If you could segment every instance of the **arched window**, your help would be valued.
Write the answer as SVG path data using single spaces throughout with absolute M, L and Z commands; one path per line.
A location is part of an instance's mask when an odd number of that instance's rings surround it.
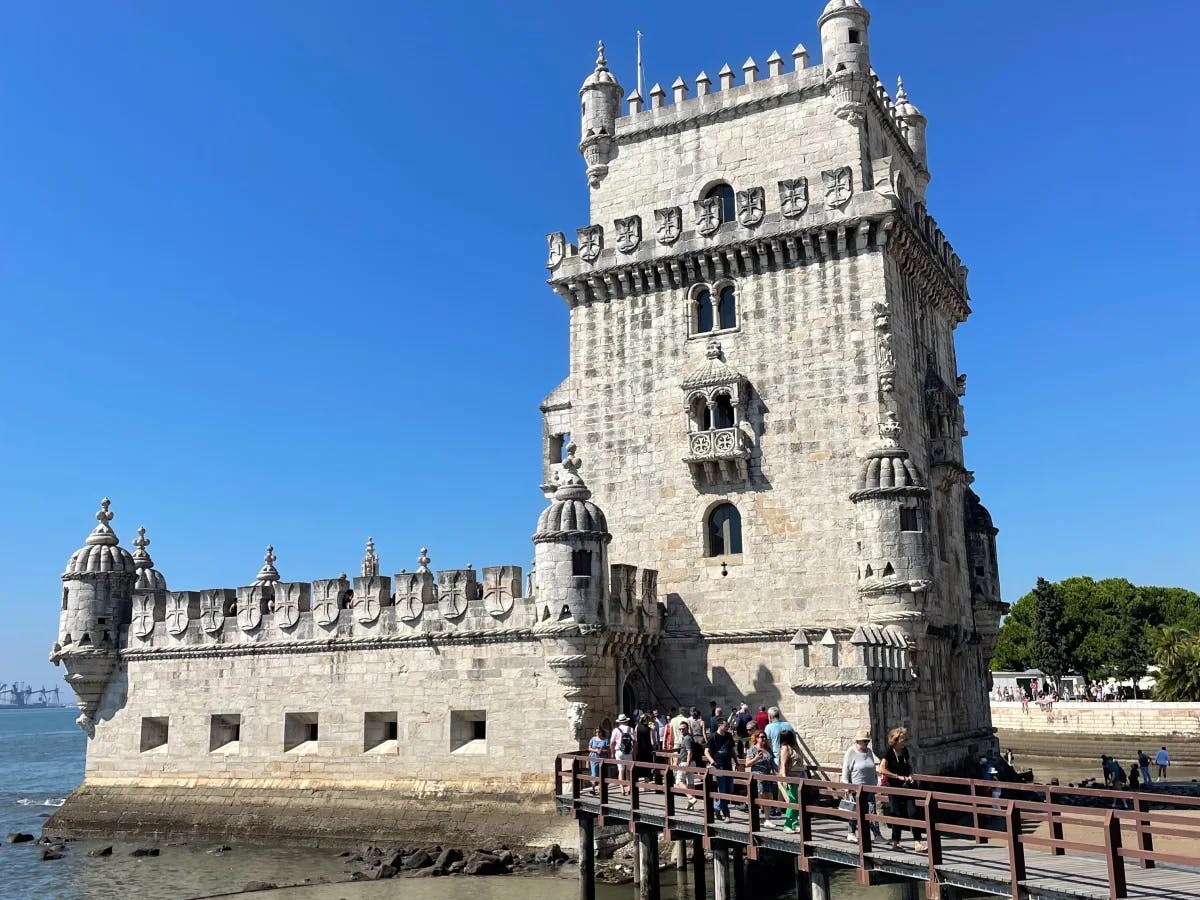
M 711 430 L 712 426 L 710 409 L 704 396 L 699 395 L 693 398 L 689 406 L 689 415 L 692 431 L 697 432 Z
M 742 545 L 740 513 L 732 503 L 723 503 L 711 509 L 707 521 L 707 556 L 716 557 L 742 553 Z
M 721 198 L 720 210 L 722 223 L 734 221 L 735 217 L 735 196 L 732 188 L 729 184 L 721 182 L 711 187 L 705 194 L 703 199 Z
M 695 296 L 693 303 L 693 319 L 694 333 L 699 334 L 712 331 L 714 326 L 713 306 L 710 292 L 706 289 L 702 289 Z
M 735 328 L 736 324 L 736 301 L 734 288 L 730 285 L 721 289 L 717 306 L 718 316 L 718 328 L 723 329 Z
M 716 429 L 732 428 L 735 424 L 734 411 L 732 401 L 729 395 L 724 393 L 716 395 L 712 427 Z

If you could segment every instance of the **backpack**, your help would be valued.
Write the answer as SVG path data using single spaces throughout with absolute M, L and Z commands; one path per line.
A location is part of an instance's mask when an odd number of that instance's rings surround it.
M 631 754 L 634 748 L 634 744 L 632 731 L 627 728 L 621 730 L 621 735 L 618 748 L 620 753 L 627 754 Z

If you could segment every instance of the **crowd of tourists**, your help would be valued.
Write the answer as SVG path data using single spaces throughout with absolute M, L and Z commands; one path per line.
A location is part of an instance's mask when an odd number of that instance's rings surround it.
M 665 760 L 679 770 L 678 782 L 689 788 L 698 787 L 694 769 L 713 770 L 718 796 L 713 802 L 713 815 L 719 820 L 729 820 L 734 771 L 802 778 L 807 771 L 797 733 L 777 708 L 761 706 L 753 713 L 744 702 L 728 714 L 714 701 L 705 716 L 698 707 L 620 715 L 610 732 L 597 728 L 588 744 L 591 775 L 596 777 L 609 759 L 616 765 L 622 792 L 628 794 L 634 779 L 656 780 L 663 770 L 639 769 L 639 765 Z M 843 758 L 840 782 L 850 785 L 890 785 L 909 788 L 915 784 L 906 728 L 894 728 L 888 735 L 886 750 L 878 758 L 871 746 L 870 730 L 862 727 L 855 735 Z M 778 786 L 790 804 L 787 809 L 771 808 L 762 825 L 796 834 L 799 828 L 798 799 L 797 785 L 765 780 L 758 782 L 760 797 L 779 801 Z M 911 820 L 917 817 L 912 798 L 891 795 L 888 801 L 891 815 Z M 891 824 L 891 847 L 900 849 L 904 827 Z M 913 850 L 924 851 L 922 830 L 913 827 Z M 854 809 L 855 795 L 848 792 L 841 806 Z M 856 825 L 851 821 L 846 839 L 857 842 Z M 876 814 L 874 793 L 866 799 L 869 814 Z M 690 795 L 686 807 L 695 808 L 699 797 Z M 871 824 L 876 839 L 884 839 L 877 824 Z
M 1102 755 L 1101 760 L 1103 777 L 1105 786 L 1120 789 L 1136 790 L 1155 781 L 1166 782 L 1168 769 L 1171 764 L 1170 754 L 1164 745 L 1153 758 L 1142 750 L 1138 750 L 1136 760 L 1130 762 L 1128 771 L 1112 756 Z M 1151 779 L 1151 764 L 1157 768 L 1157 779 Z

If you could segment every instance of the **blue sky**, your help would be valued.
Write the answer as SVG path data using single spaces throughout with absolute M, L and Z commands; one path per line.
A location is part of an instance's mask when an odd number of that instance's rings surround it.
M 538 401 L 566 374 L 566 309 L 544 284 L 544 234 L 588 224 L 576 95 L 602 36 L 619 79 L 633 87 L 633 31 L 645 31 L 647 85 L 789 51 L 801 40 L 817 55 L 819 0 L 789 0 L 731 16 L 729 4 L 566 3 L 8 3 L 0 7 L 0 328 L 4 343 L 3 490 L 0 680 L 57 678 L 45 659 L 56 629 L 59 572 L 90 529 L 99 498 L 110 495 L 124 545 L 144 523 L 155 560 L 176 589 L 248 583 L 272 541 L 284 579 L 305 580 L 355 570 L 367 535 L 375 536 L 386 572 L 410 566 L 426 544 L 436 567 L 528 562 L 540 497 Z M 930 208 L 970 268 L 974 315 L 959 331 L 959 367 L 969 375 L 967 461 L 997 522 L 1005 598 L 1015 600 L 1036 578 L 1089 574 L 1196 588 L 1198 362 L 1194 74 L 1179 43 L 1200 30 L 1200 5 L 1082 2 L 874 2 L 871 36 L 874 67 L 890 85 L 898 72 L 929 119 Z

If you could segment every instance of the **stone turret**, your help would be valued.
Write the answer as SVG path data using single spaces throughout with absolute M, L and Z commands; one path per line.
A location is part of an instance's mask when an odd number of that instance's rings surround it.
M 603 41 L 598 44 L 598 53 L 594 70 L 584 82 L 580 90 L 581 106 L 581 141 L 579 149 L 587 164 L 587 180 L 592 188 L 598 187 L 608 171 L 608 165 L 616 149 L 614 138 L 616 120 L 620 115 L 620 106 L 623 90 L 614 75 L 608 70 Z
M 896 115 L 902 126 L 907 141 L 922 169 L 928 171 L 928 164 L 926 138 L 927 119 L 910 100 L 902 78 L 898 78 L 896 101 Z
M 138 537 L 133 542 L 136 549 L 132 555 L 136 573 L 135 588 L 140 591 L 163 591 L 167 590 L 166 578 L 154 567 L 154 563 L 146 548 L 152 543 L 146 536 L 146 530 L 143 526 L 138 528 Z
M 875 621 L 902 620 L 916 611 L 915 596 L 924 594 L 930 588 L 931 550 L 929 539 L 929 489 L 924 485 L 919 471 L 906 450 L 898 444 L 901 428 L 894 413 L 889 413 L 879 428 L 882 445 L 867 454 L 859 489 L 849 496 L 855 505 L 859 555 L 859 592 L 871 607 L 883 607 Z
M 549 505 L 540 516 L 534 537 L 538 604 L 550 610 L 551 618 L 590 625 L 604 624 L 606 620 L 603 604 L 608 592 L 608 572 L 607 547 L 612 538 L 603 512 L 590 500 L 591 492 L 579 475 L 580 461 L 573 441 L 567 448 L 567 458 L 562 462 L 563 477 Z
M 94 719 L 101 699 L 116 665 L 121 628 L 130 622 L 133 590 L 138 573 L 134 557 L 122 547 L 110 524 L 114 516 L 109 509 L 111 501 L 105 497 L 96 516 L 98 524 L 88 536 L 83 547 L 72 555 L 62 576 L 63 588 L 59 634 L 50 656 L 51 663 L 65 665 L 67 682 L 76 693 L 81 714 L 77 722 L 90 738 L 94 735 Z
M 870 15 L 859 0 L 830 0 L 818 20 L 822 50 L 822 65 L 829 72 L 851 71 L 865 74 L 870 72 L 870 61 L 868 31 Z

